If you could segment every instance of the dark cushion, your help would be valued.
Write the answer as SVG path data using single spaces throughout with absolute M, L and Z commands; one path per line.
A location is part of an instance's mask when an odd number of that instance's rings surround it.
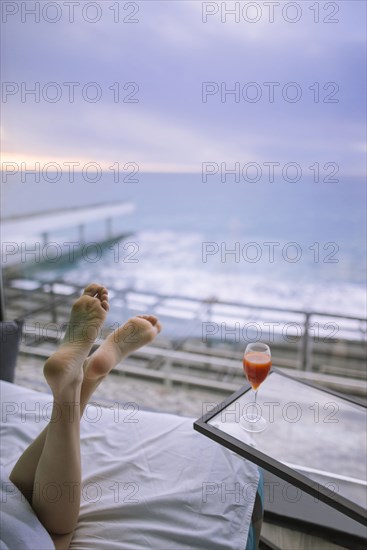
M 12 321 L 6 321 L 0 322 L 0 379 L 10 382 L 14 382 L 14 374 L 17 357 L 22 334 L 23 320 L 16 320 Z

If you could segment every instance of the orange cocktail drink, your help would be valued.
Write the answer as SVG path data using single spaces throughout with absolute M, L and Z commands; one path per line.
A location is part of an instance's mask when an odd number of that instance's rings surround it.
M 249 382 L 254 390 L 257 390 L 260 385 L 265 379 L 270 371 L 271 365 L 271 359 L 268 354 L 262 352 L 253 351 L 246 353 L 243 359 L 243 363 L 244 371 L 246 375 Z

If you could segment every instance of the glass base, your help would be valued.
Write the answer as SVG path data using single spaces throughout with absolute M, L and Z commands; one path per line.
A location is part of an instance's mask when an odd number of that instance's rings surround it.
M 248 414 L 240 418 L 240 426 L 245 430 L 249 432 L 255 433 L 264 431 L 267 427 L 267 422 L 265 418 L 261 416 Z

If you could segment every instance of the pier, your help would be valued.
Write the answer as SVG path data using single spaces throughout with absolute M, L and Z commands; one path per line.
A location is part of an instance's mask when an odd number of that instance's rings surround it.
M 1 223 L 2 241 L 2 266 L 6 273 L 6 277 L 22 273 L 25 268 L 29 271 L 32 267 L 41 268 L 43 263 L 48 266 L 56 261 L 60 263 L 66 262 L 70 264 L 79 259 L 86 247 L 93 245 L 104 248 L 132 233 L 128 231 L 116 233 L 113 229 L 113 220 L 132 213 L 136 206 L 131 202 L 125 202 L 99 204 L 93 205 L 42 212 L 27 215 L 4 218 Z M 100 220 L 104 220 L 105 234 L 99 238 L 98 242 L 88 243 L 86 237 L 86 228 L 89 223 L 93 223 Z M 56 240 L 55 235 L 58 230 L 73 230 L 75 237 L 71 240 Z

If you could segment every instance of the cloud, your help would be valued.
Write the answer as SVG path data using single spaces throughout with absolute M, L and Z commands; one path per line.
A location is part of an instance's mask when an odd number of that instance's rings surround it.
M 30 88 L 38 82 L 41 88 L 51 81 L 62 87 L 63 95 L 58 103 L 46 102 L 41 96 L 39 104 L 29 96 L 22 102 L 20 93 L 8 98 L 2 109 L 5 137 L 4 148 L 12 158 L 94 158 L 107 163 L 118 158 L 137 159 L 144 165 L 161 170 L 193 171 L 204 160 L 225 161 L 271 159 L 306 162 L 318 155 L 320 161 L 341 160 L 346 171 L 363 172 L 363 150 L 354 145 L 364 140 L 363 104 L 365 67 L 363 17 L 365 6 L 360 2 L 340 3 L 339 24 L 314 23 L 311 3 L 303 3 L 302 19 L 296 25 L 277 18 L 272 25 L 264 14 L 256 24 L 229 19 L 223 24 L 218 14 L 202 22 L 202 2 L 160 2 L 141 2 L 137 24 L 113 23 L 113 12 L 102 3 L 104 19 L 94 24 L 81 21 L 77 12 L 75 22 L 25 24 L 12 20 L 4 28 L 3 80 Z M 256 104 L 243 99 L 243 92 L 238 103 L 230 96 L 219 93 L 202 103 L 202 82 L 213 82 L 230 90 L 239 83 L 241 90 L 254 80 L 261 87 L 262 98 Z M 113 103 L 113 86 L 118 82 L 121 94 L 129 81 L 139 84 L 139 104 Z M 104 93 L 100 101 L 90 104 L 82 95 L 85 85 L 95 81 Z M 284 86 L 295 81 L 302 88 L 302 99 L 296 104 L 284 99 Z M 75 103 L 68 103 L 64 82 L 77 82 Z M 331 90 L 329 82 L 338 84 L 337 105 L 323 102 Z M 279 82 L 275 89 L 276 99 L 273 104 L 266 98 L 269 91 L 264 82 Z M 317 103 L 315 99 L 315 82 L 319 86 Z

